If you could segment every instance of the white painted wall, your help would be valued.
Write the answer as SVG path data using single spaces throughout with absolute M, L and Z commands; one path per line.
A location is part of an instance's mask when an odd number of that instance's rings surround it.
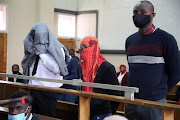
M 66 10 L 77 11 L 77 0 L 54 0 L 54 8 L 65 9 Z
M 98 10 L 99 11 L 98 32 L 98 37 L 100 44 L 101 49 L 125 50 L 125 41 L 128 36 L 136 32 L 137 28 L 134 26 L 132 18 L 133 12 L 133 6 L 141 0 L 78 0 L 78 11 L 94 10 Z M 170 33 L 171 34 L 175 37 L 177 41 L 179 46 L 180 46 L 180 33 L 179 35 L 180 27 L 180 21 L 179 23 L 180 17 L 180 0 L 148 0 L 152 2 L 155 8 L 156 18 L 155 16 L 154 22 L 155 26 L 160 28 Z M 115 66 L 117 71 L 118 71 L 119 65 L 123 64 L 127 65 L 126 55 L 109 55 L 103 54 L 104 57 Z
M 52 32 L 54 31 L 54 1 L 52 0 L 0 0 L 0 2 L 1 2 L 7 5 L 8 17 L 7 15 L 8 19 L 7 24 L 8 24 L 7 39 L 7 73 L 11 73 L 11 67 L 13 64 L 17 64 L 20 66 L 20 70 L 22 73 L 21 62 L 22 61 L 24 54 L 24 48 L 23 41 L 34 24 L 38 22 L 45 22 Z
M 36 3 L 34 4 L 36 5 L 35 10 L 36 20 L 35 18 L 35 23 L 41 22 L 46 23 L 46 24 L 50 30 L 53 34 L 55 33 L 54 24 L 54 1 L 52 0 L 35 0 Z
M 176 39 L 178 43 L 179 48 L 180 46 L 180 33 L 179 35 L 180 27 L 180 21 L 179 23 L 180 17 L 180 0 L 153 0 L 154 5 L 155 3 L 155 8 L 156 16 L 154 20 L 155 25 L 160 28 L 164 30 L 173 35 Z
M 125 48 L 125 41 L 127 37 L 137 31 L 137 29 L 134 25 L 132 19 L 133 12 L 133 8 L 137 2 L 141 1 L 139 0 L 78 0 L 78 11 L 93 10 L 99 10 L 99 18 L 98 25 L 99 23 L 98 29 L 99 27 L 98 34 L 101 48 L 104 49 L 111 49 L 124 50 Z M 155 11 L 157 15 L 154 20 L 154 22 L 155 26 L 159 27 L 164 30 L 174 35 L 177 40 L 179 45 L 180 45 L 180 35 L 178 35 L 180 30 L 180 21 L 179 23 L 180 15 L 180 1 L 178 0 L 172 0 L 174 1 L 168 0 L 148 0 L 150 1 L 154 4 L 155 10 Z
M 112 64 L 113 64 L 117 72 L 121 71 L 119 69 L 119 68 L 121 64 L 123 64 L 127 66 L 127 72 L 129 70 L 127 60 L 126 54 L 102 54 L 107 60 L 108 61 Z
M 35 22 L 35 1 L 33 0 L 11 0 L 6 0 L 8 7 L 8 23 L 7 42 L 7 73 L 11 73 L 11 66 L 14 64 L 18 64 L 21 66 L 21 62 L 24 55 L 24 50 L 23 41 L 24 39 Z M 20 69 L 22 71 L 21 67 Z
M 61 9 L 77 11 L 75 10 L 79 9 L 79 11 L 94 10 L 99 10 L 99 12 L 102 15 L 98 15 L 101 16 L 98 24 L 99 24 L 99 33 L 98 35 L 100 40 L 103 40 L 103 38 L 108 36 L 108 38 L 112 37 L 110 31 L 114 32 L 116 30 L 112 29 L 117 26 L 112 26 L 109 23 L 113 22 L 115 22 L 109 19 L 105 21 L 109 22 L 108 25 L 106 27 L 103 20 L 101 20 L 105 13 L 103 12 L 107 12 L 109 13 L 107 15 L 111 14 L 112 11 L 108 12 L 108 11 L 108 10 L 101 12 L 100 11 L 101 10 L 103 10 L 103 6 L 104 6 L 103 0 L 69 0 L 55 0 L 54 5 L 55 3 L 54 7 L 57 8 Z M 117 71 L 119 71 L 119 68 L 120 64 L 126 64 L 124 65 L 128 66 L 126 58 L 126 55 L 122 55 L 107 54 L 103 54 L 103 55 L 108 61 L 114 65 Z M 57 37 L 57 15 L 55 14 L 54 18 L 55 27 L 54 25 L 55 30 L 55 34 Z M 105 41 L 100 41 L 101 48 L 103 48 L 103 44 L 101 44 Z M 110 40 L 105 42 L 114 41 L 115 41 L 115 39 L 108 39 Z M 110 30 L 104 30 L 104 28 L 113 28 Z M 114 47 L 110 44 L 109 44 L 108 48 L 109 46 L 109 48 Z M 117 2 L 121 0 L 119 0 L 115 1 L 111 0 L 114 2 Z M 80 41 L 75 41 L 78 43 L 80 43 Z M 104 47 L 104 49 L 109 49 L 105 47 Z M 76 47 L 80 46 L 78 45 L 76 45 Z M 79 56 L 79 54 L 76 55 Z M 107 1 L 110 2 L 112 1 Z M 105 3 L 108 4 L 110 3 Z M 116 6 L 118 7 L 117 4 Z M 115 36 L 118 37 L 120 36 Z M 106 44 L 108 44 L 107 42 Z M 79 48 L 75 48 L 77 49 Z
M 53 9 L 57 8 L 76 11 L 78 9 L 79 11 L 92 10 L 99 10 L 99 16 L 98 29 L 99 27 L 98 33 L 100 44 L 101 49 L 114 49 L 121 50 L 125 49 L 124 46 L 126 38 L 130 35 L 137 31 L 137 28 L 133 26 L 132 16 L 132 12 L 134 5 L 140 0 L 53 0 L 0 0 L 0 2 L 7 4 L 8 10 L 8 42 L 7 47 L 8 51 L 7 60 L 7 72 L 11 74 L 11 68 L 12 64 L 16 63 L 20 65 L 22 59 L 24 55 L 23 41 L 26 36 L 31 28 L 36 22 L 43 21 L 48 25 L 52 32 L 56 34 L 54 19 L 54 14 Z M 180 45 L 180 35 L 178 34 L 180 30 L 180 21 L 179 23 L 180 15 L 180 0 L 149 0 L 154 4 L 155 8 L 156 16 L 154 20 L 155 25 L 170 33 L 175 36 L 175 37 Z M 126 55 L 113 55 L 103 54 L 103 56 L 115 66 L 118 71 L 118 69 L 120 64 L 125 64 L 127 66 Z

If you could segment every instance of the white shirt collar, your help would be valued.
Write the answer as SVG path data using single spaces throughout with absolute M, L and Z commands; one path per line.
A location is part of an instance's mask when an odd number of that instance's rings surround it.
M 33 115 L 31 114 L 33 113 L 31 113 L 28 119 L 28 120 L 32 120 Z

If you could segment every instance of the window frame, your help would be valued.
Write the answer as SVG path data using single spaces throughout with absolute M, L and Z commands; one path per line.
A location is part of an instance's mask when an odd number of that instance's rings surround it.
M 54 12 L 60 13 L 64 14 L 75 15 L 75 38 L 77 38 L 77 16 L 83 14 L 90 14 L 95 13 L 96 15 L 96 38 L 98 38 L 98 10 L 94 10 L 84 11 L 76 11 L 66 10 L 62 9 L 54 8 Z M 58 38 L 71 38 L 73 37 L 69 37 L 67 36 L 68 37 L 60 36 L 58 35 Z

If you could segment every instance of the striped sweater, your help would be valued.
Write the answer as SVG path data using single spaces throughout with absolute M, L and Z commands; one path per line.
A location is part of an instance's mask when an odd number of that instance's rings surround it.
M 139 93 L 135 94 L 135 97 L 140 99 L 151 100 L 155 101 L 164 98 L 166 98 L 167 92 L 169 91 L 179 82 L 180 78 L 180 56 L 178 48 L 177 43 L 174 37 L 166 32 L 158 28 L 153 33 L 146 35 L 142 35 L 138 33 L 136 33 L 128 37 L 126 41 L 126 49 L 128 62 L 129 66 L 128 85 L 128 86 L 137 87 L 139 88 Z

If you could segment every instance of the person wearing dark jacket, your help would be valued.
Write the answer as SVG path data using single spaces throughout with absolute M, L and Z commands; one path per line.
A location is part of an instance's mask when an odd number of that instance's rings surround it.
M 135 94 L 135 98 L 153 101 L 166 103 L 166 97 L 168 92 L 179 82 L 180 78 L 180 56 L 179 51 L 176 40 L 173 36 L 159 28 L 156 28 L 153 24 L 153 19 L 156 15 L 154 12 L 154 7 L 151 2 L 147 1 L 139 1 L 135 6 L 133 10 L 133 19 L 135 26 L 139 28 L 139 31 L 132 35 L 127 38 L 126 42 L 126 46 L 127 58 L 129 66 L 128 82 L 128 86 L 133 87 L 139 87 L 139 93 Z M 125 116 L 130 120 L 162 120 L 162 110 L 158 108 L 147 107 L 138 105 L 126 104 L 125 109 Z
M 76 55 L 75 57 L 75 53 L 74 49 L 70 49 L 69 51 L 69 55 L 70 54 L 72 58 L 76 58 L 78 61 L 79 64 L 79 59 Z
M 12 73 L 17 75 L 21 75 L 23 74 L 19 72 L 19 65 L 18 64 L 14 64 L 12 67 Z M 18 82 L 22 83 L 26 82 L 22 79 L 16 78 L 8 78 L 8 81 L 14 82 Z
M 22 103 L 22 101 L 16 102 L 14 102 L 10 103 L 8 107 L 9 107 L 9 109 L 8 120 L 41 120 L 38 117 L 31 113 L 31 108 L 32 110 L 31 102 L 33 101 L 28 100 L 27 102 L 27 99 L 25 103 Z M 10 101 L 14 99 L 25 97 L 29 97 L 27 98 L 31 97 L 25 92 L 17 91 L 19 92 L 15 92 L 12 96 L 11 94 Z
M 78 67 L 77 72 L 78 78 L 81 78 L 81 68 L 79 63 L 79 59 L 76 55 L 75 57 L 75 50 L 74 49 L 70 49 L 69 51 L 69 55 L 70 54 L 72 58 L 76 58 L 78 62 Z
M 72 57 L 70 61 L 71 62 L 66 62 L 69 74 L 63 77 L 64 80 L 69 80 L 78 79 L 78 65 L 79 67 L 78 61 L 77 59 Z M 60 94 L 59 96 L 58 94 L 58 99 L 64 101 L 76 103 L 75 102 L 77 96 L 76 95 L 66 94 Z M 66 84 L 62 84 L 64 85 L 60 88 L 70 89 L 77 90 L 77 86 L 70 85 Z
M 79 51 L 81 55 L 80 64 L 82 69 L 83 81 L 86 82 L 97 83 L 106 84 L 119 85 L 116 75 L 116 72 L 114 66 L 105 59 L 100 53 L 100 49 L 98 39 L 92 36 L 86 36 L 81 42 L 81 47 L 79 50 Z M 93 120 L 103 120 L 105 117 L 110 116 L 115 113 L 120 103 L 106 100 L 91 98 L 90 107 L 90 119 Z M 85 87 L 85 86 L 81 89 L 84 91 L 98 93 L 115 95 L 119 95 L 119 92 L 115 91 L 108 90 L 104 89 L 100 89 L 89 87 Z

